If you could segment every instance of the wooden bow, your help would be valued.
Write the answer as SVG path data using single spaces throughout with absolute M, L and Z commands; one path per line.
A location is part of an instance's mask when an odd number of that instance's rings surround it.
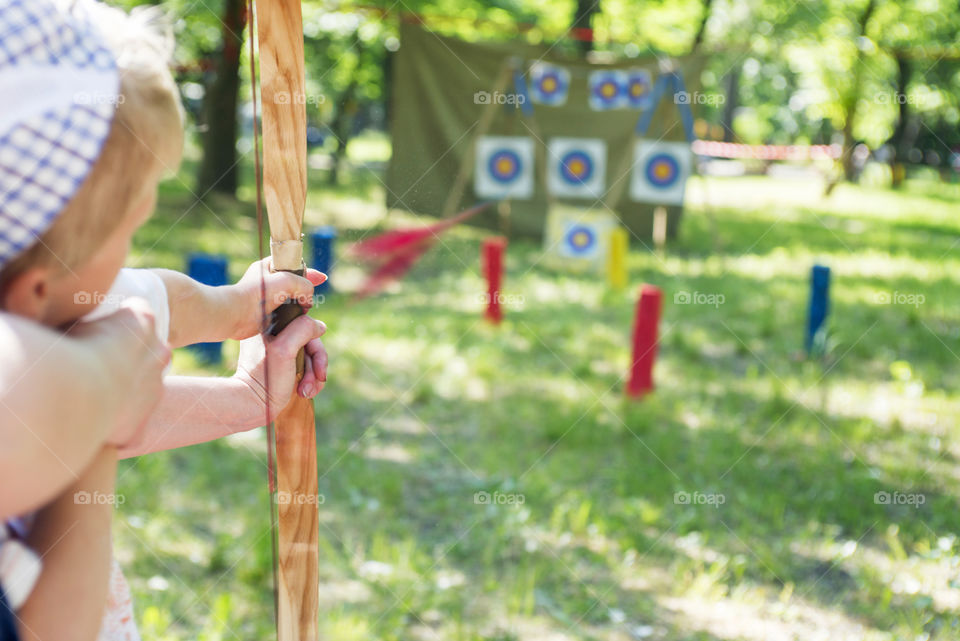
M 303 31 L 300 0 L 256 0 L 262 116 L 263 163 L 262 196 L 258 186 L 258 221 L 262 221 L 261 201 L 265 200 L 270 228 L 270 247 L 273 269 L 303 274 L 302 227 L 307 185 L 306 123 Z M 277 630 L 277 641 L 318 641 L 319 596 L 318 489 L 315 421 L 312 399 L 301 398 L 294 389 L 290 402 L 275 418 L 273 430 L 268 429 L 268 447 L 271 451 L 271 494 L 274 498 L 271 508 L 277 510 L 271 521 L 277 524 L 274 554 Z M 274 313 L 269 330 L 275 334 L 303 312 L 297 302 L 287 301 Z M 303 352 L 298 357 L 298 382 L 303 372 Z M 252 77 L 254 108 L 256 112 L 256 83 Z

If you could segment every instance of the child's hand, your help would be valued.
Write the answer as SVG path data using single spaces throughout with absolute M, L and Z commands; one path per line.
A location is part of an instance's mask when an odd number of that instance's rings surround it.
M 314 287 L 328 280 L 326 275 L 314 269 L 307 269 L 304 278 L 289 272 L 270 272 L 271 260 L 268 256 L 261 261 L 252 263 L 238 283 L 225 289 L 233 300 L 227 302 L 232 311 L 226 312 L 228 316 L 239 319 L 231 337 L 236 340 L 243 340 L 254 336 L 262 330 L 261 324 L 262 320 L 260 304 L 261 288 L 261 270 L 264 270 L 263 281 L 266 297 L 266 311 L 268 315 L 288 299 L 295 299 L 306 309 L 311 308 L 313 301 Z
M 119 311 L 99 320 L 79 323 L 70 329 L 70 335 L 77 338 L 88 338 L 101 346 L 96 350 L 104 364 L 104 370 L 115 382 L 109 387 L 116 392 L 109 400 L 117 403 L 119 408 L 115 425 L 107 443 L 116 446 L 121 446 L 133 439 L 159 401 L 163 392 L 163 372 L 170 361 L 170 347 L 156 336 L 154 313 L 143 299 L 130 298 Z
M 267 395 L 264 372 L 264 361 L 269 358 L 269 371 L 270 413 L 271 419 L 284 408 L 289 401 L 296 378 L 296 358 L 300 349 L 304 347 L 304 374 L 297 387 L 297 393 L 304 398 L 313 398 L 323 387 L 327 377 L 328 356 L 320 338 L 326 331 L 325 324 L 308 316 L 301 316 L 293 321 L 275 337 L 267 337 L 266 344 L 263 336 L 258 334 L 241 342 L 236 378 L 246 383 L 256 395 L 260 403 L 265 402 Z

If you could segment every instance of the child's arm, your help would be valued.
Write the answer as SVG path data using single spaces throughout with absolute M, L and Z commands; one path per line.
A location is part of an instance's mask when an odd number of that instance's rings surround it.
M 111 520 L 115 505 L 114 490 L 117 455 L 115 448 L 104 447 L 72 487 L 36 514 L 27 543 L 41 557 L 43 566 L 37 582 L 23 606 L 17 613 L 22 641 L 47 641 L 94 640 L 98 635 L 105 607 L 111 564 Z
M 218 287 L 204 285 L 179 272 L 159 269 L 152 270 L 163 282 L 167 290 L 170 312 L 170 328 L 169 341 L 174 348 L 198 342 L 216 342 L 228 339 L 242 340 L 261 332 L 260 281 L 261 261 L 252 264 L 237 284 Z M 289 298 L 302 301 L 308 308 L 312 302 L 313 287 L 327 279 L 325 275 L 313 269 L 306 270 L 305 278 L 286 272 L 269 273 L 269 259 L 264 259 L 267 310 L 272 311 Z
M 123 310 L 102 320 L 77 326 L 69 335 L 54 332 L 22 318 L 0 313 L 0 444 L 0 518 L 21 514 L 43 505 L 74 482 L 106 440 L 118 444 L 129 440 L 159 399 L 162 389 L 161 373 L 169 359 L 169 349 L 155 337 L 152 315 L 142 307 Z
M 296 357 L 301 347 L 305 349 L 305 371 L 297 390 L 301 396 L 312 398 L 321 390 L 326 377 L 327 355 L 320 339 L 326 328 L 323 323 L 307 316 L 301 316 L 295 320 L 276 337 L 271 339 L 267 350 L 260 334 L 242 342 L 236 375 L 229 378 L 172 376 L 166 378 L 163 398 L 136 440 L 121 449 L 120 456 L 125 458 L 204 442 L 264 425 L 266 417 L 266 397 L 264 381 L 264 361 L 269 358 L 271 416 L 275 416 L 288 403 L 296 378 Z

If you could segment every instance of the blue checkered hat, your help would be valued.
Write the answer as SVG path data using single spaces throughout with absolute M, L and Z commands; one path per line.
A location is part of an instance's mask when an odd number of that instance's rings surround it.
M 118 98 L 119 76 L 116 63 L 90 19 L 90 6 L 83 2 L 66 5 L 45 0 L 0 0 L 0 194 L 0 269 L 20 253 L 30 247 L 49 227 L 86 178 L 108 134 Z

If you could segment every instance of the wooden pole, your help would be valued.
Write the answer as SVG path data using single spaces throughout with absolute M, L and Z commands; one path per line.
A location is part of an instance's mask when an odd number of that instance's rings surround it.
M 665 247 L 667 236 L 667 230 L 668 218 L 666 206 L 657 206 L 654 210 L 653 215 L 652 236 L 655 247 L 657 251 L 663 251 Z

